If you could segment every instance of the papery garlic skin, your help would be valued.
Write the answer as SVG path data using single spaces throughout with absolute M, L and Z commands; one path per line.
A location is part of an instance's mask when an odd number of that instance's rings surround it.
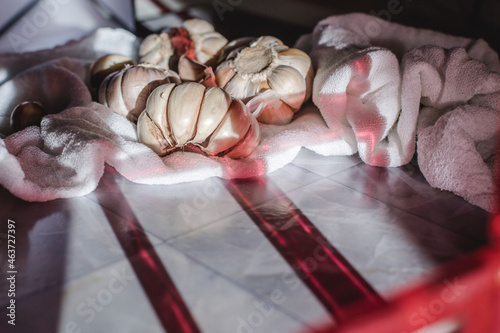
M 147 36 L 140 46 L 139 50 L 140 62 L 156 65 L 167 69 L 171 68 L 176 69 L 178 58 L 183 55 L 187 55 L 201 64 L 212 65 L 217 59 L 221 51 L 228 41 L 224 36 L 214 30 L 214 28 L 209 22 L 199 19 L 192 19 L 184 21 L 182 28 L 173 28 L 168 32 L 164 32 Z M 181 38 L 182 43 L 175 43 L 176 38 Z
M 310 58 L 305 52 L 285 46 L 282 41 L 272 36 L 263 36 L 251 42 L 248 47 L 238 47 L 228 54 L 226 60 L 219 65 L 215 72 L 217 85 L 227 91 L 230 95 L 248 102 L 257 96 L 268 90 L 273 90 L 277 94 L 268 94 L 259 100 L 260 105 L 252 104 L 259 107 L 259 114 L 257 118 L 260 122 L 275 124 L 285 124 L 291 121 L 293 115 L 311 95 L 312 84 L 314 73 Z M 252 113 L 256 110 L 251 108 Z
M 163 156 L 188 144 L 196 145 L 207 154 L 240 158 L 245 157 L 252 153 L 259 143 L 260 139 L 260 131 L 258 123 L 241 101 L 231 97 L 223 90 L 217 87 L 206 87 L 198 83 L 191 82 L 180 84 L 167 84 L 159 86 L 152 92 L 147 101 L 146 108 L 139 117 L 137 124 L 137 130 L 139 141 L 147 145 L 159 155 Z
M 162 84 L 169 83 L 180 83 L 181 79 L 176 72 L 149 65 L 141 64 L 142 65 L 129 66 L 118 72 L 113 73 L 105 78 L 100 87 L 98 98 L 99 102 L 109 107 L 115 112 L 124 116 L 131 121 L 135 122 L 140 114 L 145 109 L 147 99 L 150 93 L 157 87 Z

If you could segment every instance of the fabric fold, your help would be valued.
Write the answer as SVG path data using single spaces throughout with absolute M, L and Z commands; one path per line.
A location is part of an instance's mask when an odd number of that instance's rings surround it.
M 303 37 L 298 46 L 304 48 L 310 47 L 310 54 L 318 74 L 315 78 L 312 97 L 329 127 L 339 135 L 351 149 L 353 153 L 357 152 L 364 162 L 371 165 L 385 167 L 396 167 L 409 163 L 418 147 L 418 159 L 421 170 L 432 186 L 450 191 L 487 210 L 492 210 L 493 187 L 492 166 L 488 161 L 493 154 L 494 146 L 483 144 L 481 154 L 476 146 L 481 142 L 495 142 L 500 104 L 500 80 L 498 55 L 483 41 L 475 41 L 432 31 L 407 27 L 362 14 L 349 14 L 329 18 L 319 22 L 312 35 Z M 369 28 L 374 26 L 380 27 L 377 33 Z M 479 127 L 474 123 L 476 119 L 484 127 Z M 441 135 L 438 129 L 444 131 L 447 135 Z

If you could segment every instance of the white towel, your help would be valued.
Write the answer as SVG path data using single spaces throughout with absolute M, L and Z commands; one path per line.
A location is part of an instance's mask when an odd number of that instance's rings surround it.
M 330 128 L 340 135 L 353 152 L 358 152 L 362 160 L 371 165 L 387 167 L 399 166 L 409 162 L 414 154 L 417 140 L 419 165 L 424 175 L 432 186 L 452 191 L 484 209 L 492 210 L 493 196 L 492 163 L 488 163 L 494 151 L 494 142 L 497 129 L 500 95 L 500 81 L 498 56 L 485 42 L 450 36 L 433 31 L 417 29 L 387 22 L 364 14 L 351 14 L 342 16 L 331 17 L 319 23 L 311 36 L 306 36 L 299 41 L 301 46 L 310 45 L 310 53 L 318 73 L 315 78 L 312 97 Z M 420 124 L 417 137 L 417 121 Z M 426 107 L 420 112 L 421 105 Z

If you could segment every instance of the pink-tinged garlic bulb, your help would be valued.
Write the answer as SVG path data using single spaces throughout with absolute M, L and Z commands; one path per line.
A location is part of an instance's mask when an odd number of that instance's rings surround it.
M 153 64 L 167 69 L 171 68 L 176 70 L 177 62 L 181 56 L 186 56 L 202 64 L 211 65 L 217 58 L 222 49 L 228 42 L 226 38 L 219 33 L 215 31 L 213 26 L 206 21 L 199 19 L 192 19 L 184 22 L 182 27 L 178 28 L 172 28 L 167 31 L 160 34 L 154 34 L 147 36 L 141 44 L 139 50 L 140 62 L 145 63 Z
M 150 93 L 158 86 L 167 83 L 180 83 L 181 79 L 176 72 L 149 65 L 143 64 L 142 65 L 128 66 L 118 72 L 115 72 L 106 77 L 100 86 L 98 98 L 99 102 L 109 107 L 115 112 L 124 116 L 131 121 L 135 122 L 140 114 L 145 108 L 147 99 Z
M 294 114 L 311 95 L 312 83 L 314 74 L 312 64 L 308 55 L 299 49 L 290 48 L 277 38 L 269 36 L 263 36 L 251 42 L 248 47 L 238 47 L 228 55 L 225 61 L 218 66 L 215 73 L 217 85 L 226 90 L 229 94 L 246 102 L 250 101 L 257 96 L 260 96 L 258 102 L 247 104 L 260 122 L 275 124 L 285 124 L 290 122 Z
M 260 140 L 259 124 L 240 100 L 232 98 L 223 90 L 217 87 L 207 88 L 200 83 L 191 82 L 180 84 L 167 84 L 157 87 L 148 98 L 145 111 L 139 117 L 137 127 L 139 141 L 147 145 L 159 155 L 163 156 L 186 145 L 191 144 L 197 146 L 207 154 L 240 158 L 248 156 L 256 147 Z

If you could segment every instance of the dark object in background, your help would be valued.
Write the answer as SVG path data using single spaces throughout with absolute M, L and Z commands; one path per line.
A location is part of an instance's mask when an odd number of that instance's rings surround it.
M 325 0 L 181 0 L 175 3 L 181 5 L 179 10 L 184 12 L 190 8 L 195 7 L 201 8 L 212 14 L 213 22 L 216 29 L 229 39 L 247 36 L 273 35 L 281 39 L 288 45 L 292 45 L 301 34 L 311 32 L 318 21 L 332 15 L 336 15 L 354 12 L 361 12 L 377 16 L 390 21 L 421 28 L 436 30 L 449 34 L 471 38 L 484 38 L 498 53 L 500 49 L 500 0 L 459 0 L 453 1 L 443 0 L 363 0 L 350 2 Z M 154 0 L 158 2 L 166 4 L 166 0 Z

